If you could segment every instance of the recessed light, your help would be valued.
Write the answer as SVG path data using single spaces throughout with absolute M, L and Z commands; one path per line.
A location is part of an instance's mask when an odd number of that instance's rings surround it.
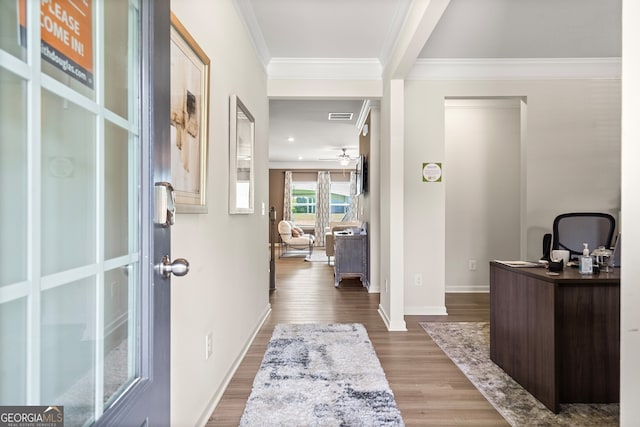
M 288 140 L 286 141 L 290 142 L 294 142 L 295 139 L 292 137 L 290 137 L 286 139 Z
M 302 160 L 305 158 L 302 156 L 298 156 L 298 160 Z

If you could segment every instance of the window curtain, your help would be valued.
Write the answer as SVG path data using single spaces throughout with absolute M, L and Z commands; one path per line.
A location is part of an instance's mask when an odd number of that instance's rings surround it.
M 290 171 L 285 171 L 284 180 L 284 192 L 283 208 L 282 219 L 288 221 L 292 221 L 292 213 L 291 204 L 293 183 L 292 172 Z
M 350 194 L 349 201 L 350 199 L 349 209 L 347 213 L 344 218 L 344 221 L 358 221 L 359 213 L 358 205 L 360 196 L 356 195 L 357 191 L 357 186 L 356 173 L 351 171 L 350 176 Z
M 331 200 L 331 184 L 330 173 L 327 171 L 319 171 L 318 174 L 317 188 L 316 211 L 315 232 L 316 244 L 320 246 L 325 246 L 325 230 L 329 225 L 330 220 Z

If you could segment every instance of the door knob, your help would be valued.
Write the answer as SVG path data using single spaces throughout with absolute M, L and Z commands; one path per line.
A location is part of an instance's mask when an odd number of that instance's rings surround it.
M 189 263 L 186 259 L 182 258 L 178 258 L 171 262 L 169 256 L 165 255 L 162 259 L 162 263 L 158 266 L 161 274 L 163 278 L 168 278 L 172 273 L 176 276 L 182 276 L 186 275 L 189 271 Z

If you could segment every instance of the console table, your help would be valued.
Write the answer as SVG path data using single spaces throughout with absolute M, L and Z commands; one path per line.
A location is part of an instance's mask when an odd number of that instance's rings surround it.
M 499 366 L 553 412 L 558 413 L 560 403 L 610 403 L 619 401 L 620 339 L 620 274 L 617 268 L 614 272 L 580 276 L 576 269 L 568 268 L 558 275 L 548 275 L 545 268 L 515 268 L 491 261 L 490 268 L 490 358 Z
M 368 276 L 368 234 L 354 234 L 349 231 L 338 231 L 334 233 L 334 255 L 335 253 L 334 267 L 335 287 L 338 287 L 343 277 L 359 277 L 363 285 L 368 288 L 369 287 Z

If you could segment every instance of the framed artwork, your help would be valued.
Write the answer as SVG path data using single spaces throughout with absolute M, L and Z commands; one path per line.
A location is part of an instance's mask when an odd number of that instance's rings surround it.
M 254 118 L 247 108 L 236 95 L 230 95 L 230 120 L 229 127 L 230 131 L 229 186 L 229 214 L 250 214 L 254 212 L 254 154 L 255 122 Z
M 170 50 L 171 62 L 171 112 L 170 116 L 171 132 L 171 182 L 175 190 L 176 208 L 178 213 L 207 213 L 206 190 L 208 157 L 210 60 L 176 16 L 171 12 L 171 46 Z

